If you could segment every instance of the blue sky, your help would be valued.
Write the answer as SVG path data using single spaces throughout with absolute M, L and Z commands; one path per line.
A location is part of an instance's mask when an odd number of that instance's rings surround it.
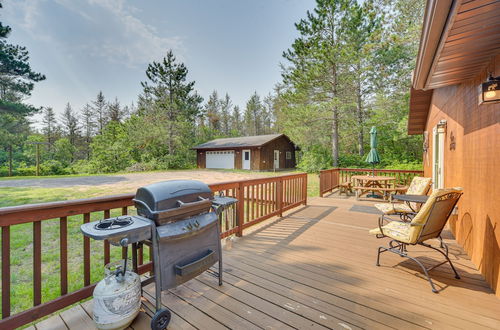
M 122 104 L 131 104 L 141 91 L 140 82 L 145 80 L 145 70 L 149 62 L 161 60 L 168 49 L 172 49 L 178 58 L 186 64 L 189 70 L 189 79 L 196 81 L 196 89 L 206 99 L 213 89 L 217 90 L 220 94 L 229 93 L 235 104 L 244 107 L 247 99 L 255 90 L 262 96 L 266 95 L 280 79 L 279 63 L 284 61 L 281 55 L 291 44 L 297 34 L 293 24 L 306 15 L 306 11 L 314 7 L 314 0 L 212 0 L 141 1 L 123 0 L 18 0 L 3 2 L 4 7 L 0 12 L 1 21 L 14 29 L 8 41 L 28 47 L 33 69 L 46 74 L 47 80 L 37 84 L 29 102 L 37 106 L 51 106 L 60 114 L 68 101 L 76 110 L 94 98 L 100 89 L 109 100 L 118 97 Z

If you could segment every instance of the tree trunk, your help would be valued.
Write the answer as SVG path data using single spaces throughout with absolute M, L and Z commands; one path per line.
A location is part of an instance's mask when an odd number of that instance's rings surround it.
M 172 155 L 173 153 L 173 126 L 171 122 L 169 122 L 168 127 L 169 131 L 168 136 L 168 149 L 169 155 Z
M 335 106 L 333 110 L 332 123 L 332 149 L 333 167 L 338 167 L 339 149 L 339 144 L 338 123 L 338 110 Z
M 339 129 L 338 131 L 339 123 L 339 111 L 336 104 L 333 106 L 332 125 L 332 149 L 333 167 L 338 167 L 339 163 L 338 161 L 339 157 Z M 337 70 L 336 64 L 334 64 L 332 68 L 332 74 L 333 82 L 332 91 L 334 98 L 336 98 L 338 89 Z
M 361 81 L 362 80 L 358 79 L 357 84 L 357 104 L 358 126 L 358 147 L 359 155 L 362 156 L 364 155 L 364 120 L 362 103 L 361 86 Z

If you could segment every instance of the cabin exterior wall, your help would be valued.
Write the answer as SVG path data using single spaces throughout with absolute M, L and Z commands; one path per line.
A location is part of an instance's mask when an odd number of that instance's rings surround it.
M 251 150 L 251 170 L 262 171 L 273 170 L 274 150 L 280 150 L 280 162 L 279 169 L 292 169 L 296 167 L 295 152 L 295 146 L 289 139 L 284 136 L 282 136 L 260 147 L 239 147 L 219 149 L 207 149 L 197 150 L 197 168 L 206 168 L 206 151 L 229 150 L 234 150 L 234 169 L 242 169 L 242 150 Z M 286 153 L 290 151 L 290 159 L 286 159 Z
M 449 225 L 456 239 L 460 243 L 496 293 L 500 297 L 500 157 L 500 103 L 484 105 L 479 105 L 479 95 L 478 86 L 486 80 L 487 73 L 491 72 L 496 76 L 500 76 L 500 56 L 496 56 L 477 78 L 456 85 L 435 89 L 427 118 L 426 129 L 428 133 L 429 149 L 425 152 L 423 161 L 425 176 L 433 177 L 433 154 L 434 150 L 433 129 L 443 119 L 447 121 L 447 125 L 444 140 L 444 187 L 460 186 L 464 189 L 464 193 L 458 205 L 458 214 L 451 217 Z

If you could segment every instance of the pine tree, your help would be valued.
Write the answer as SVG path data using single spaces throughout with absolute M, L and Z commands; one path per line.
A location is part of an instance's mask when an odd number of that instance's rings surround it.
M 263 99 L 262 116 L 263 133 L 265 134 L 269 134 L 274 132 L 274 127 L 273 127 L 276 120 L 275 114 L 274 103 L 275 98 L 270 94 Z
M 302 106 L 304 110 L 308 107 L 314 112 L 318 112 L 314 107 L 330 108 L 331 134 L 331 149 L 333 161 L 333 166 L 338 166 L 339 152 L 339 129 L 342 107 L 341 97 L 345 70 L 349 63 L 344 50 L 345 40 L 346 18 L 349 14 L 349 8 L 354 5 L 355 0 L 317 0 L 315 10 L 307 12 L 307 18 L 299 21 L 295 26 L 300 35 L 283 55 L 290 63 L 289 67 L 283 70 L 285 84 L 290 86 L 290 95 L 292 107 Z
M 90 144 L 93 137 L 96 131 L 96 123 L 94 117 L 94 113 L 92 108 L 87 102 L 81 111 L 81 119 L 85 143 L 84 147 L 84 151 L 87 159 L 90 159 Z
M 28 116 L 40 110 L 40 108 L 24 103 L 24 99 L 30 96 L 35 83 L 45 79 L 44 75 L 33 71 L 29 63 L 29 54 L 26 48 L 18 45 L 14 45 L 7 43 L 7 38 L 12 30 L 9 26 L 3 25 L 0 21 L 0 145 L 8 151 L 9 157 L 9 164 L 12 164 L 12 157 L 13 146 L 21 145 L 28 135 L 30 130 Z M 9 167 L 9 175 L 13 169 Z M 0 1 L 0 9 L 2 5 Z
M 354 3 L 349 9 L 349 15 L 345 18 L 347 19 L 346 28 L 344 32 L 346 36 L 346 52 L 350 59 L 352 84 L 356 108 L 356 118 L 358 134 L 358 152 L 360 156 L 364 156 L 364 131 L 366 112 L 368 98 L 374 87 L 372 81 L 375 81 L 373 73 L 374 52 L 375 48 L 380 42 L 382 24 L 381 23 L 382 17 L 375 8 L 372 0 L 367 0 L 362 4 Z
M 263 107 L 259 96 L 255 91 L 254 93 L 247 102 L 244 117 L 246 131 L 246 135 L 258 135 L 262 134 L 262 115 Z
M 108 115 L 109 121 L 121 122 L 125 115 L 124 110 L 122 109 L 120 104 L 117 98 L 115 98 L 114 102 L 108 104 Z
M 241 115 L 239 107 L 235 105 L 233 108 L 231 119 L 231 131 L 235 133 L 236 135 L 240 135 L 243 133 Z
M 96 100 L 92 101 L 92 107 L 94 114 L 96 118 L 98 131 L 99 135 L 102 132 L 109 120 L 108 119 L 108 105 L 102 92 L 100 90 L 96 97 Z
M 168 51 L 166 57 L 160 62 L 154 62 L 149 65 L 146 71 L 147 81 L 141 83 L 145 96 L 144 98 L 146 106 L 143 110 L 149 115 L 153 115 L 160 125 L 164 125 L 166 132 L 166 140 L 168 155 L 175 155 L 177 147 L 182 147 L 186 145 L 186 139 L 194 135 L 194 122 L 200 111 L 200 105 L 202 98 L 195 92 L 194 87 L 195 82 L 186 82 L 187 78 L 188 70 L 183 63 L 178 63 L 172 51 Z
M 48 148 L 49 154 L 52 150 L 52 146 L 55 141 L 55 134 L 57 123 L 57 121 L 54 110 L 50 107 L 46 107 L 45 109 L 44 107 L 42 121 L 43 126 L 42 130 L 46 138 L 46 141 L 49 143 Z
M 34 87 L 34 83 L 45 79 L 44 75 L 33 71 L 29 63 L 29 54 L 26 48 L 18 45 L 14 45 L 7 43 L 6 39 L 12 30 L 9 26 L 5 26 L 0 23 L 0 110 L 18 115 L 28 115 L 39 110 L 38 108 L 22 103 L 23 99 L 30 96 Z M 2 7 L 0 2 L 0 9 Z
M 61 117 L 61 121 L 65 135 L 67 136 L 69 141 L 72 146 L 76 146 L 77 139 L 79 135 L 79 127 L 78 120 L 76 116 L 74 111 L 68 102 Z
M 230 123 L 231 118 L 231 114 L 230 112 L 232 107 L 232 103 L 228 93 L 226 93 L 224 99 L 220 100 L 220 128 L 223 135 L 229 135 L 230 131 L 231 121 Z
M 207 126 L 212 129 L 216 130 L 220 130 L 221 126 L 221 103 L 218 97 L 218 93 L 215 89 L 210 95 L 204 107 L 204 112 L 206 116 L 207 120 Z

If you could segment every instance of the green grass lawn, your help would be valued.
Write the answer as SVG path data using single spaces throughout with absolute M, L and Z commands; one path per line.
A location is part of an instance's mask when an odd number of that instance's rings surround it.
M 11 314 L 17 313 L 32 307 L 33 291 L 33 253 L 32 249 L 33 237 L 33 227 L 31 223 L 11 226 Z M 116 194 L 116 189 L 110 188 L 87 187 L 83 188 L 24 188 L 0 188 L 0 207 L 56 201 L 70 200 Z M 59 276 L 60 272 L 59 256 L 59 219 L 50 219 L 42 222 L 42 292 L 43 302 L 57 298 L 60 294 Z M 83 237 L 79 229 L 84 220 L 82 215 L 68 217 L 68 276 L 69 290 L 72 291 L 83 287 Z M 103 242 L 91 240 L 91 281 L 96 282 L 104 277 Z M 317 174 L 309 174 L 308 179 L 308 197 L 317 196 L 319 180 Z M 117 247 L 111 247 L 111 260 L 121 260 L 121 249 Z M 91 220 L 97 220 L 103 217 L 102 212 L 91 213 Z M 113 210 L 112 216 L 119 215 L 120 210 Z M 268 175 L 277 175 L 272 172 Z
M 33 227 L 31 223 L 11 226 L 11 313 L 13 314 L 32 307 L 33 297 L 33 252 L 32 248 L 33 240 Z M 65 188 L 0 188 L 0 207 L 36 203 L 77 199 L 116 194 L 112 189 L 90 188 L 83 189 Z M 59 219 L 50 219 L 42 222 L 42 302 L 50 301 L 60 296 L 59 231 Z M 83 238 L 79 228 L 83 221 L 82 215 L 68 217 L 68 283 L 70 292 L 83 287 Z M 91 240 L 91 281 L 96 282 L 104 277 L 103 242 Z M 111 247 L 111 260 L 121 260 L 121 248 Z M 91 220 L 97 220 L 103 217 L 102 212 L 91 213 Z M 112 210 L 112 216 L 120 215 L 120 210 Z

